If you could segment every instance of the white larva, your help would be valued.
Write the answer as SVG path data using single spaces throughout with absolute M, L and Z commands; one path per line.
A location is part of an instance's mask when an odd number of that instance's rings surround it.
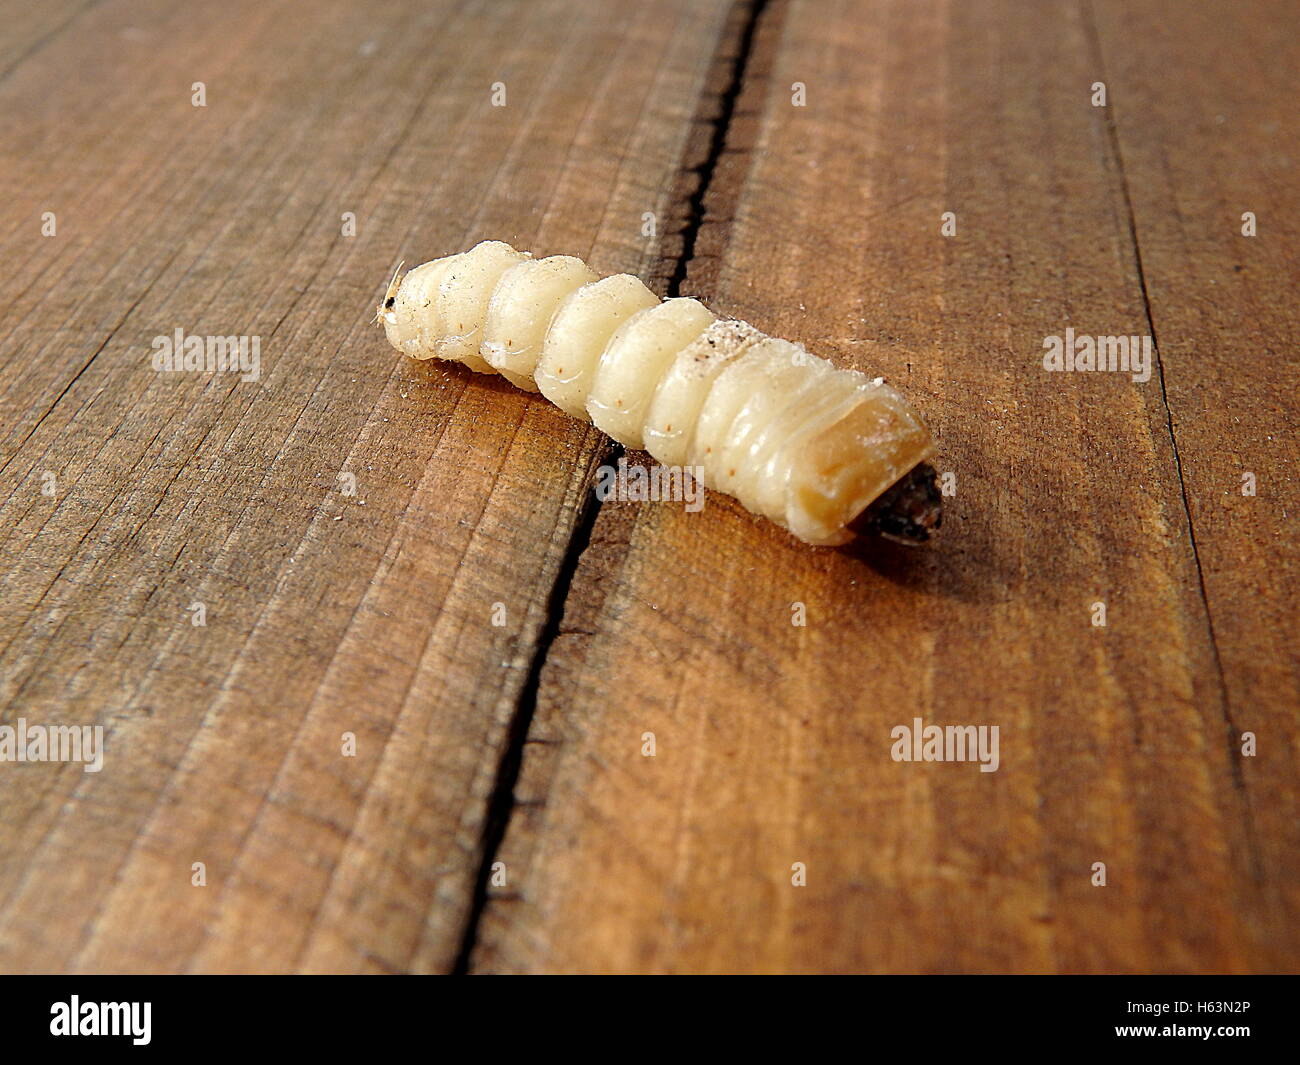
M 662 465 L 701 467 L 706 487 L 734 495 L 751 511 L 765 515 L 807 543 L 835 546 L 852 538 L 850 526 L 875 501 L 919 467 L 934 452 L 929 431 L 907 400 L 881 379 L 838 368 L 790 342 L 770 337 L 741 321 L 718 318 L 693 298 L 658 299 L 639 279 L 625 273 L 601 279 L 580 260 L 565 255 L 536 259 L 501 242 L 487 241 L 466 252 L 425 263 L 391 282 L 378 314 L 391 345 L 412 358 L 456 360 L 479 372 L 499 372 L 521 388 L 539 392 L 571 416 L 587 419 L 624 445 L 647 450 Z

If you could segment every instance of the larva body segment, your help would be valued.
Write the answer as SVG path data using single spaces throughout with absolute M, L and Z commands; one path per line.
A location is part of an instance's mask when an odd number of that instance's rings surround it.
M 822 423 L 828 411 L 842 404 L 847 385 L 838 378 L 833 367 L 822 359 L 816 359 L 810 366 L 810 371 L 787 406 L 762 427 L 752 445 L 754 476 L 759 512 L 780 521 L 784 513 L 785 499 L 784 487 L 788 477 L 788 457 L 796 444 L 797 434 Z
M 940 516 L 932 475 L 916 471 L 933 451 L 929 432 L 906 399 L 881 379 L 839 369 L 790 342 L 769 337 L 744 322 L 717 318 L 695 299 L 677 298 L 661 302 L 636 278 L 622 274 L 600 279 L 578 259 L 561 255 L 536 260 L 500 242 L 484 242 L 467 252 L 424 264 L 391 283 L 380 313 L 390 344 L 411 357 L 453 359 L 479 370 L 501 373 L 522 388 L 540 392 L 572 416 L 586 418 L 627 447 L 644 448 L 663 465 L 701 467 L 705 486 L 734 495 L 750 510 L 765 515 L 810 544 L 835 545 L 852 538 L 851 524 L 870 516 L 870 528 L 906 538 L 924 540 Z M 880 510 L 892 491 L 908 493 L 891 511 Z
M 648 408 L 656 393 L 660 380 L 678 353 L 715 321 L 714 316 L 698 301 L 688 298 L 674 298 L 637 313 L 613 336 L 600 358 L 586 406 L 587 413 L 597 427 L 629 447 L 641 448 L 645 446 L 643 434 Z
M 572 417 L 587 419 L 586 404 L 596 370 L 611 338 L 623 323 L 635 313 L 658 305 L 660 301 L 638 278 L 619 273 L 578 289 L 559 308 L 547 334 L 541 359 L 535 372 L 536 383 L 544 396 Z
M 644 434 L 652 454 L 667 465 L 683 465 L 690 461 L 690 447 L 695 437 L 695 429 L 701 411 L 717 376 L 764 335 L 746 323 L 733 320 L 717 320 L 679 353 L 662 379 L 650 404 Z
M 580 259 L 568 256 L 552 256 L 538 260 L 526 260 L 511 267 L 502 274 L 488 303 L 483 330 L 481 353 L 488 362 L 517 386 L 532 391 L 539 391 L 534 376 L 551 322 L 566 298 L 583 286 L 599 279 Z
M 716 489 L 751 500 L 750 507 L 757 510 L 759 455 L 755 438 L 785 410 L 802 385 L 812 374 L 798 359 L 798 349 L 787 341 L 766 340 L 756 345 L 748 357 L 732 364 L 721 373 L 710 392 L 697 424 L 693 461 L 713 472 Z
M 484 328 L 489 301 L 504 273 L 529 258 L 501 242 L 484 242 L 460 256 L 453 257 L 439 284 L 439 314 L 448 332 L 444 340 L 435 350 L 436 357 L 461 362 L 480 372 L 495 372 L 494 367 L 481 356 Z

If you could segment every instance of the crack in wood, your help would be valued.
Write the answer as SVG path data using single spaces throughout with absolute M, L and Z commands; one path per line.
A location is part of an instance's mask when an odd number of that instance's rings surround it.
M 485 819 L 479 850 L 481 858 L 468 917 L 452 974 L 469 974 L 481 922 L 489 901 L 488 890 L 492 870 L 516 807 L 533 805 L 520 802 L 514 795 L 531 726 L 536 713 L 542 675 L 551 648 L 561 631 L 562 616 L 582 556 L 588 547 L 602 504 L 588 485 L 583 506 L 549 598 L 547 614 L 510 726 Z M 737 0 L 716 54 L 710 84 L 720 79 L 721 87 L 711 92 L 706 86 L 700 108 L 709 118 L 697 117 L 696 122 L 710 129 L 703 158 L 690 163 L 690 144 L 678 177 L 694 181 L 694 190 L 686 193 L 680 180 L 674 191 L 673 201 L 684 204 L 685 219 L 678 233 L 682 244 L 676 254 L 664 254 L 673 264 L 663 288 L 666 297 L 678 297 L 696 258 L 700 232 L 712 218 L 710 195 L 720 159 L 738 150 L 728 141 L 755 48 L 759 26 L 769 6 L 769 0 Z M 625 449 L 612 440 L 601 456 L 601 463 L 614 463 L 625 454 Z
M 1250 794 L 1246 786 L 1241 758 L 1237 755 L 1242 731 L 1235 722 L 1225 673 L 1216 632 L 1184 473 L 1184 469 L 1168 395 L 1161 348 L 1155 325 L 1131 193 L 1112 106 L 1103 107 L 1103 120 L 1111 152 L 1115 161 L 1120 191 L 1123 199 L 1134 263 L 1145 317 L 1150 333 L 1156 371 L 1179 491 L 1187 525 L 1191 550 L 1221 702 L 1226 736 L 1224 751 L 1227 757 L 1229 775 L 1247 813 L 1244 825 L 1252 874 L 1259 881 L 1264 875 L 1252 819 Z M 1090 0 L 1080 0 L 1081 20 L 1103 82 L 1108 84 L 1102 46 Z

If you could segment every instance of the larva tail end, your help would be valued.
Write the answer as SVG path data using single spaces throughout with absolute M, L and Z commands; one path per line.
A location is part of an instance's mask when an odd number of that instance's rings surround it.
M 937 483 L 937 472 L 929 462 L 923 462 L 916 466 L 862 512 L 848 527 L 857 535 L 876 535 L 905 544 L 914 545 L 926 542 L 942 523 L 942 496 Z

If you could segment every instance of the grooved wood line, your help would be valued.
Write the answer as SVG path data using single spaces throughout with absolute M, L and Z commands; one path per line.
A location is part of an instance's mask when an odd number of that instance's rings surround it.
M 291 4 L 107 0 L 3 9 L 0 49 L 0 725 L 102 725 L 105 764 L 0 761 L 0 972 L 998 972 L 1294 971 L 1300 963 L 1300 653 L 1297 649 L 1297 213 L 1296 14 L 1271 2 L 941 0 Z M 595 470 L 621 453 L 600 434 L 500 380 L 398 357 L 370 320 L 390 272 L 489 238 L 638 275 L 899 385 L 928 416 L 952 493 L 936 544 L 811 550 L 719 495 L 703 508 L 594 499 Z M 1044 339 L 1076 335 L 1153 337 L 1149 377 L 1044 370 Z M 151 343 L 184 334 L 260 337 L 258 375 L 156 371 Z M 922 724 L 998 726 L 999 763 L 895 761 L 894 728 Z

